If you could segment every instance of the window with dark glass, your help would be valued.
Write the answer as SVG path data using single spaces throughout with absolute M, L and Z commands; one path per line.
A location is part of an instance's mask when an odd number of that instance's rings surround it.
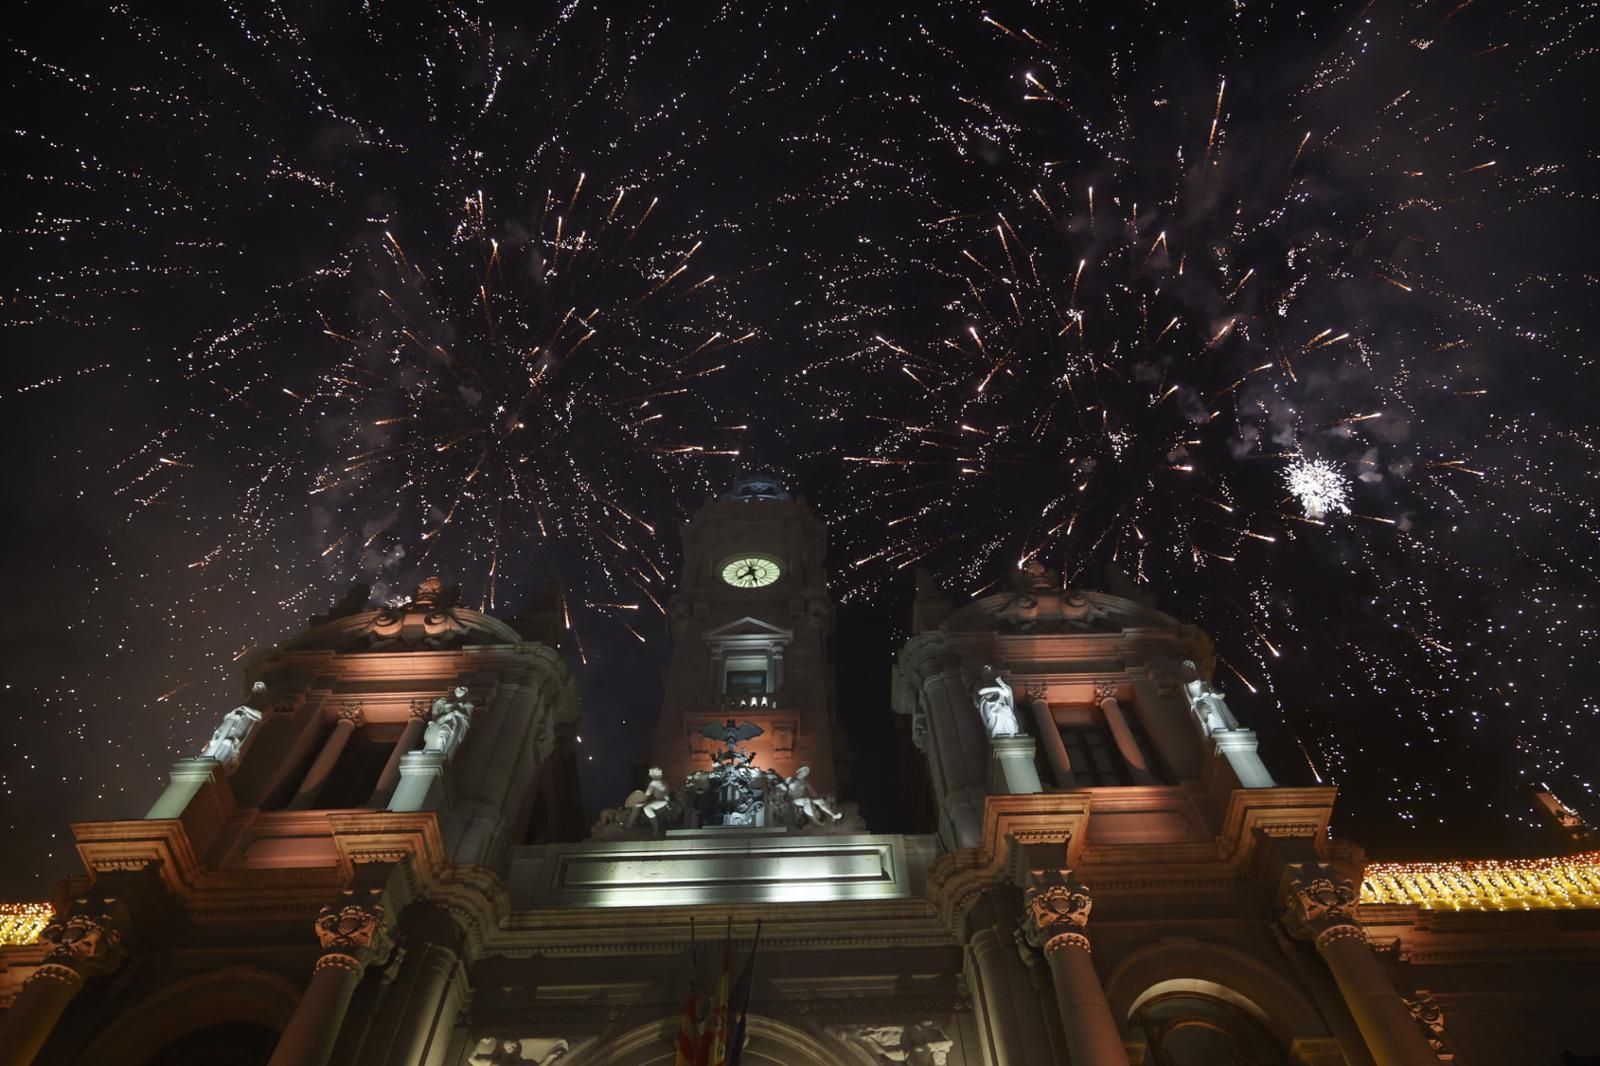
M 735 695 L 758 695 L 767 693 L 767 669 L 729 669 L 726 676 L 726 692 Z

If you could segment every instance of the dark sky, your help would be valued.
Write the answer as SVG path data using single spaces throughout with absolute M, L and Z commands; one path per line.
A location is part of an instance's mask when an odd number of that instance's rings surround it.
M 617 801 L 649 741 L 665 636 L 650 601 L 670 594 L 678 521 L 744 468 L 776 469 L 830 521 L 840 620 L 841 713 L 864 756 L 889 736 L 888 662 L 906 634 L 912 569 L 927 564 L 956 596 L 977 593 L 1030 553 L 1095 587 L 1112 562 L 1218 639 L 1220 683 L 1284 780 L 1340 784 L 1339 832 L 1386 858 L 1539 852 L 1527 789 L 1547 779 L 1571 805 L 1596 810 L 1595 536 L 1594 283 L 1593 15 L 1574 5 L 1150 4 L 818 4 L 250 5 L 173 14 L 25 3 L 10 22 L 0 318 L 11 607 L 1 628 L 3 898 L 36 898 L 74 866 L 68 822 L 143 814 L 176 757 L 194 752 L 239 692 L 236 657 L 284 638 L 358 579 L 389 597 L 436 571 L 503 615 L 559 577 L 573 613 L 589 808 Z M 859 797 L 883 830 L 895 782 Z

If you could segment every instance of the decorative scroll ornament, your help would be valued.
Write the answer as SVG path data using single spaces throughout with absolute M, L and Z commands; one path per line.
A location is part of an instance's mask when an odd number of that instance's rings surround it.
M 1329 866 L 1318 864 L 1311 865 L 1295 864 L 1290 867 L 1292 874 L 1285 900 L 1284 924 L 1291 934 L 1302 939 L 1319 938 L 1334 929 L 1347 929 L 1361 935 L 1355 909 L 1359 894 L 1352 882 L 1336 877 Z
M 1089 629 L 1103 613 L 1081 593 L 1063 588 L 1059 572 L 1048 569 L 1036 560 L 1028 560 L 1013 574 L 1011 595 L 995 612 L 995 618 L 1004 630 L 1026 633 L 1039 632 L 1057 632 L 1070 629 Z
M 324 957 L 346 957 L 363 964 L 368 957 L 382 953 L 387 944 L 387 934 L 383 924 L 385 908 L 381 904 L 351 902 L 323 907 L 313 926 L 324 951 Z
M 1089 942 L 1085 932 L 1093 903 L 1089 887 L 1071 878 L 1070 874 L 1034 872 L 1024 895 L 1025 918 L 1022 926 L 1023 934 L 1029 945 L 1048 954 L 1069 946 L 1076 946 L 1089 950 Z

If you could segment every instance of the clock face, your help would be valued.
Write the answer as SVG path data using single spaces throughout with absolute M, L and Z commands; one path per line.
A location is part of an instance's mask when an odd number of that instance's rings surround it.
M 775 582 L 780 575 L 781 569 L 778 561 L 767 556 L 747 555 L 734 558 L 726 563 L 721 570 L 723 580 L 730 585 L 739 588 L 758 588 L 767 586 Z

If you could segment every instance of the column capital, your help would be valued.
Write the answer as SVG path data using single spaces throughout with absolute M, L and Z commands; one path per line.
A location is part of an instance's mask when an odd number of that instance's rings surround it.
M 1023 690 L 1024 701 L 1045 701 L 1047 697 L 1047 685 L 1043 681 L 1036 679 L 1021 679 L 1020 683 Z
M 409 704 L 408 712 L 410 720 L 420 720 L 425 722 L 431 718 L 431 711 L 432 701 L 425 699 L 412 699 Z
M 1090 943 L 1085 931 L 1093 903 L 1089 888 L 1071 876 L 1070 871 L 1033 871 L 1024 894 L 1024 920 L 1022 924 L 1023 936 L 1032 947 L 1043 950 L 1047 956 L 1069 947 L 1077 947 L 1089 952 Z
M 362 705 L 353 703 L 342 706 L 337 712 L 337 719 L 348 722 L 359 729 L 364 723 L 364 717 Z
M 1094 697 L 1097 702 L 1107 699 L 1114 699 L 1118 698 L 1119 683 L 1111 680 L 1102 679 L 1094 681 Z
M 323 907 L 314 923 L 314 930 L 324 951 L 313 969 L 320 970 L 327 966 L 334 966 L 359 973 L 368 962 L 386 954 L 390 943 L 389 931 L 385 923 L 385 907 L 376 900 L 376 892 L 364 899 L 351 894 L 337 902 Z
M 52 945 L 39 968 L 29 979 L 77 981 L 108 974 L 116 970 L 127 957 L 122 916 L 116 913 L 114 901 L 106 900 L 99 905 L 80 899 L 79 906 L 48 924 L 40 934 L 41 941 Z
M 1319 950 L 1335 940 L 1350 938 L 1366 939 L 1354 911 L 1359 896 L 1353 883 L 1341 877 L 1326 863 L 1297 863 L 1289 865 L 1286 875 L 1283 922 L 1291 935 L 1304 940 L 1313 940 Z

